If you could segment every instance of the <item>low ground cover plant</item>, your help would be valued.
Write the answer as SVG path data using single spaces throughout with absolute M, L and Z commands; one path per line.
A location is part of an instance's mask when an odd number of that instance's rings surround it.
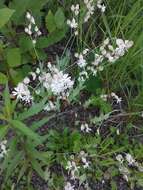
M 43 0 L 1 0 L 0 5 L 0 189 L 5 190 L 99 190 L 133 189 L 138 190 L 143 189 L 143 159 L 142 128 L 143 107 L 142 96 L 142 75 L 142 46 L 143 34 L 142 29 L 143 21 L 142 17 L 143 5 L 142 0 L 120 0 L 116 2 L 112 0 L 108 1 L 96 0 L 73 1 Z

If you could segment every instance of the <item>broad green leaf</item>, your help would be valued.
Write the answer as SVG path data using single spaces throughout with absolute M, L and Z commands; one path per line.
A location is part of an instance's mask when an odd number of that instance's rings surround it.
M 10 68 L 11 67 L 17 67 L 17 66 L 21 65 L 21 56 L 20 49 L 18 48 L 13 48 L 11 49 L 7 49 L 7 62 Z
M 34 103 L 32 107 L 21 114 L 19 114 L 18 119 L 20 120 L 24 120 L 39 113 L 41 111 L 42 111 L 47 100 L 47 98 L 45 98 L 39 103 L 35 104 Z
M 21 73 L 20 71 L 19 73 L 17 69 L 10 69 L 9 72 L 11 76 L 12 82 L 15 84 L 13 85 L 17 85 L 19 81 L 20 83 L 23 79 L 24 78 L 22 74 Z
M 0 28 L 2 28 L 6 23 L 7 25 L 7 23 L 15 11 L 11 9 L 7 8 L 4 8 L 0 9 Z
M 40 19 L 40 17 L 42 13 L 41 8 L 42 10 L 43 6 L 50 0 L 34 0 L 34 2 L 31 0 L 12 0 L 11 2 L 10 0 L 9 7 L 16 10 L 12 18 L 12 19 L 16 24 L 20 24 L 21 26 L 21 23 L 24 23 L 25 18 L 25 14 L 28 9 L 31 13 L 32 11 L 33 16 L 37 15 Z M 37 21 L 36 22 L 37 24 Z
M 8 80 L 6 75 L 0 72 L 0 84 L 6 84 Z
M 19 40 L 19 44 L 21 52 L 24 53 L 32 49 L 33 49 L 33 45 L 32 41 L 29 36 L 23 35 L 22 35 Z
M 34 132 L 23 123 L 17 120 L 12 120 L 11 123 L 13 127 L 21 132 L 21 134 L 22 134 L 28 137 L 28 138 L 33 140 L 39 143 L 40 144 L 41 143 L 40 136 Z
M 46 48 L 58 42 L 64 38 L 67 30 L 67 28 L 62 29 L 64 30 L 56 30 L 50 34 L 49 33 L 48 37 L 41 37 L 37 39 L 36 47 L 39 48 Z
M 65 21 L 65 16 L 63 11 L 62 8 L 58 8 L 58 9 L 55 15 L 55 21 L 57 28 L 62 29 L 64 25 Z
M 50 33 L 56 30 L 56 25 L 54 16 L 52 12 L 50 11 L 52 10 L 50 10 L 47 15 L 46 18 L 45 23 L 46 21 L 46 27 Z

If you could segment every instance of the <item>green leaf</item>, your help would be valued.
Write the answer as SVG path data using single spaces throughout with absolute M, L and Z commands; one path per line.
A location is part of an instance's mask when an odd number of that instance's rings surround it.
M 7 62 L 10 67 L 16 67 L 20 65 L 21 65 L 21 56 L 20 49 L 18 48 L 11 48 L 13 49 L 8 49 L 7 52 Z
M 42 111 L 47 100 L 47 98 L 46 98 L 41 101 L 41 102 L 34 105 L 32 107 L 21 114 L 19 114 L 18 119 L 20 120 L 24 120 L 39 113 L 41 111 Z
M 66 28 L 62 30 L 56 30 L 52 33 L 49 34 L 48 37 L 41 37 L 37 39 L 36 47 L 39 48 L 45 48 L 49 47 L 49 46 L 54 44 L 58 42 L 64 38 L 66 33 L 66 29 L 68 28 Z
M 62 29 L 65 23 L 65 16 L 63 11 L 62 8 L 58 8 L 58 9 L 55 15 L 55 21 L 57 28 Z
M 7 8 L 3 8 L 1 9 L 0 10 L 0 28 L 1 28 L 8 22 L 12 15 L 15 11 L 11 9 Z
M 5 181 L 7 181 L 7 180 L 16 168 L 19 164 L 21 160 L 22 160 L 24 155 L 22 151 L 20 151 L 20 152 L 16 154 L 14 158 L 10 163 L 10 164 L 7 169 L 6 172 L 6 176 Z
M 96 94 L 97 90 L 98 89 L 102 87 L 102 84 L 100 79 L 94 76 L 90 76 L 88 80 L 87 80 L 85 84 L 86 86 L 86 88 L 88 91 Z
M 0 72 L 0 84 L 6 84 L 8 80 L 6 75 Z
M 5 136 L 6 135 L 8 130 L 8 126 L 1 125 L 0 128 L 0 140 L 2 140 Z
M 52 12 L 50 11 L 52 10 L 50 10 L 47 15 L 46 18 L 45 22 L 46 20 L 46 27 L 50 33 L 56 30 L 56 25 L 54 16 Z
M 7 119 L 10 119 L 11 115 L 11 108 L 12 110 L 11 106 L 11 102 L 9 90 L 8 84 L 7 83 L 3 94 L 4 102 L 4 114 Z
M 31 127 L 33 130 L 37 130 L 40 126 L 41 127 L 49 121 L 50 117 L 47 117 L 42 119 L 39 121 L 35 121 L 34 124 L 33 122 Z
M 33 168 L 38 174 L 40 177 L 44 179 L 44 172 L 41 168 L 41 166 L 38 162 L 37 160 L 33 159 L 31 160 L 31 164 Z
M 29 36 L 22 35 L 19 40 L 19 44 L 21 52 L 24 53 L 32 49 L 33 49 L 33 45 L 32 41 Z
M 17 139 L 15 137 L 11 140 L 9 140 L 9 150 L 7 155 L 4 159 L 3 163 L 2 164 L 2 169 L 1 167 L 2 171 L 5 171 L 12 159 L 17 153 Z
M 17 120 L 12 120 L 11 123 L 15 129 L 19 130 L 22 134 L 26 136 L 30 139 L 34 140 L 40 144 L 41 143 L 40 136 L 34 132 L 23 123 Z

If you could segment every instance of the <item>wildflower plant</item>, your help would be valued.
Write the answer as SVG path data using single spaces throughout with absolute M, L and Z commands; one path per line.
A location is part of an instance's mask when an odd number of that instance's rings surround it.
M 27 2 L 20 12 L 19 6 L 21 6 L 18 0 L 13 0 L 6 4 L 17 11 L 14 15 L 14 10 L 8 8 L 0 9 L 0 15 L 8 15 L 7 19 L 4 19 L 4 23 L 0 23 L 0 31 L 2 35 L 0 43 L 0 54 L 2 51 L 2 56 L 0 56 L 0 61 L 6 60 L 6 65 L 0 74 L 0 84 L 4 85 L 1 93 L 2 107 L 0 107 L 0 172 L 3 178 L 0 188 L 4 190 L 8 187 L 15 189 L 22 190 L 22 181 L 28 190 L 35 188 L 38 189 L 33 182 L 35 176 L 39 176 L 48 189 L 62 189 L 66 190 L 85 189 L 93 189 L 92 183 L 98 184 L 98 181 L 104 187 L 104 183 L 109 183 L 111 189 L 116 189 L 113 182 L 114 178 L 121 174 L 122 178 L 132 188 L 136 185 L 143 186 L 142 181 L 142 175 L 143 169 L 141 160 L 142 156 L 137 149 L 142 149 L 142 145 L 135 145 L 134 140 L 130 140 L 130 131 L 126 122 L 133 116 L 141 115 L 142 112 L 127 112 L 126 106 L 125 95 L 126 91 L 121 93 L 122 86 L 116 91 L 112 89 L 108 80 L 108 70 L 120 67 L 120 62 L 125 59 L 137 45 L 133 38 L 126 36 L 126 37 L 116 31 L 111 31 L 107 21 L 109 5 L 106 1 L 98 0 L 88 0 L 72 2 L 49 2 L 46 0 L 38 1 L 34 4 L 27 0 Z M 102 32 L 97 43 L 93 37 L 98 38 L 92 30 L 97 23 L 93 22 L 98 12 L 99 20 L 103 19 L 102 24 L 97 26 L 97 32 Z M 59 50 L 55 53 L 57 45 L 50 47 L 64 38 L 64 42 L 61 42 Z M 93 79 L 93 88 L 87 86 L 92 83 L 91 79 Z M 127 132 L 127 136 L 124 138 L 123 131 Z M 126 153 L 135 147 L 131 154 Z M 137 55 L 139 51 L 133 53 L 133 57 Z M 103 84 L 98 87 L 98 82 Z M 0 5 L 6 5 L 2 2 Z M 131 155 L 137 155 L 135 158 Z M 51 59 L 50 54 L 53 54 Z

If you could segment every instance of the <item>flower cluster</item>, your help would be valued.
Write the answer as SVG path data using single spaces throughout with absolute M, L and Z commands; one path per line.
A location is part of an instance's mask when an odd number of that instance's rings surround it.
M 16 86 L 12 92 L 12 95 L 17 97 L 17 99 L 21 101 L 26 103 L 30 103 L 33 99 L 33 97 L 32 97 L 29 89 L 28 88 L 27 84 L 29 83 L 29 79 L 27 77 L 22 81 L 24 82 L 20 82 L 17 86 L 17 88 Z
M 111 97 L 115 99 L 117 104 L 120 104 L 122 100 L 122 98 L 118 96 L 118 95 L 113 92 L 112 93 L 108 95 L 106 94 L 101 94 L 100 98 L 101 96 L 101 100 L 102 98 L 104 101 L 108 101 L 106 100 Z
M 46 106 L 45 105 L 44 111 L 48 111 L 46 112 L 51 111 L 55 111 L 56 109 L 56 105 L 51 101 L 49 101 Z
M 78 173 L 78 171 L 80 167 L 81 166 L 77 166 L 75 160 L 74 162 L 74 157 L 72 154 L 71 159 L 72 160 L 67 162 L 66 170 L 68 170 L 68 174 L 70 174 L 72 180 L 78 178 L 76 176 Z
M 133 41 L 125 40 L 125 41 L 122 39 L 117 39 L 119 38 L 115 39 L 115 42 L 116 46 L 114 49 L 113 45 L 110 44 L 110 41 L 108 37 L 105 41 L 104 39 L 103 45 L 100 47 L 100 51 L 103 57 L 106 58 L 107 58 L 108 61 L 112 63 L 113 62 L 117 61 L 120 57 L 124 56 L 126 51 L 133 46 Z
M 87 9 L 87 10 L 86 14 L 84 18 L 84 22 L 88 22 L 89 18 L 90 20 L 91 15 L 95 14 L 94 13 L 95 8 L 94 5 L 94 1 L 92 0 L 84 0 L 84 3 Z
M 61 71 L 54 66 L 52 66 L 49 62 L 48 66 L 48 70 L 49 68 L 48 72 L 44 72 L 40 73 L 39 77 L 38 78 L 40 82 L 45 88 L 45 89 L 49 91 L 50 90 L 53 94 L 62 98 L 67 97 L 68 97 L 69 93 L 69 90 L 73 88 L 74 82 L 68 74 L 64 74 L 63 71 Z
M 64 188 L 64 190 L 74 190 L 74 186 L 70 184 L 72 183 L 68 182 L 67 182 Z
M 7 140 L 3 140 L 5 141 L 0 142 L 0 159 L 2 159 L 7 153 L 7 147 L 6 149 Z
M 103 0 L 98 0 L 97 3 L 97 7 L 102 11 L 100 12 L 104 13 L 106 9 L 106 7 L 103 3 L 102 4 Z
M 81 123 L 81 128 L 80 128 L 82 132 L 90 133 L 92 130 L 87 123 L 83 123 L 82 125 Z
M 83 151 L 81 151 L 79 155 L 80 158 L 82 163 L 83 168 L 85 169 L 90 167 L 90 163 L 87 158 L 88 158 L 88 154 Z
M 29 73 L 32 78 L 33 81 L 36 81 L 37 85 L 35 88 L 35 92 L 38 96 L 40 94 L 41 90 L 41 89 L 45 89 L 47 92 L 51 92 L 51 93 L 59 98 L 63 99 L 69 96 L 69 91 L 73 88 L 74 82 L 68 74 L 65 74 L 54 66 L 51 65 L 51 63 L 48 63 L 48 71 L 42 71 L 38 68 L 37 67 L 36 72 L 31 72 Z M 31 94 L 30 89 L 32 89 L 32 86 L 30 86 L 30 77 L 25 77 L 24 80 L 17 85 L 12 92 L 13 96 L 16 96 L 18 100 L 28 103 L 32 102 L 33 98 Z M 44 110 L 47 111 L 54 110 L 56 109 L 56 105 L 51 101 L 50 100 L 46 106 L 45 106 Z
M 75 4 L 77 5 L 73 5 L 71 6 L 71 10 L 77 17 L 79 14 L 79 8 L 80 8 L 79 4 Z
M 75 58 L 76 56 L 77 60 L 76 62 L 80 69 L 79 77 L 78 80 L 83 82 L 87 80 L 88 79 L 90 75 L 96 76 L 97 74 L 97 72 L 103 71 L 104 67 L 104 61 L 108 62 L 113 63 L 116 61 L 125 54 L 128 50 L 130 48 L 133 46 L 133 41 L 118 39 L 112 39 L 116 41 L 116 45 L 115 49 L 114 46 L 110 44 L 110 42 L 109 38 L 107 38 L 100 47 L 98 53 L 94 53 L 94 60 L 90 62 L 88 60 L 87 62 L 88 54 L 86 54 L 90 51 L 87 49 L 84 50 L 80 53 L 75 53 Z M 117 100 L 117 104 L 121 102 L 121 99 L 120 99 L 113 93 L 111 96 L 115 98 Z
M 33 44 L 36 44 L 36 38 L 42 34 L 35 22 L 35 20 L 33 16 L 28 12 L 26 14 L 26 18 L 28 21 L 28 25 L 25 29 L 25 33 L 26 33 L 31 36 Z
M 125 156 L 122 156 L 122 154 L 118 154 L 116 157 L 117 162 L 118 160 L 119 166 L 119 170 L 120 172 L 123 176 L 126 181 L 129 181 L 130 173 L 131 173 L 129 169 L 130 165 L 131 167 L 135 167 L 141 172 L 143 172 L 143 166 L 133 158 L 131 154 L 127 153 L 126 152 Z
M 89 51 L 89 49 L 85 49 L 80 53 L 75 53 L 75 57 L 79 60 L 77 60 L 77 65 L 81 68 L 85 67 L 87 64 L 87 62 L 85 58 L 84 58 L 87 54 Z
M 73 17 L 70 21 L 68 18 L 67 23 L 70 27 L 70 28 L 74 30 L 74 34 L 77 35 L 78 35 L 78 17 L 79 13 L 80 9 L 79 11 L 80 7 L 79 4 L 75 4 L 77 5 L 72 5 L 71 8 L 71 10 L 73 14 Z
M 68 174 L 69 174 L 72 180 L 78 179 L 78 177 L 80 173 L 80 168 L 88 169 L 90 166 L 90 162 L 88 160 L 88 154 L 83 151 L 81 151 L 77 156 L 71 155 L 70 157 L 70 161 L 67 162 L 66 170 L 68 170 Z M 78 160 L 78 162 L 75 161 Z

